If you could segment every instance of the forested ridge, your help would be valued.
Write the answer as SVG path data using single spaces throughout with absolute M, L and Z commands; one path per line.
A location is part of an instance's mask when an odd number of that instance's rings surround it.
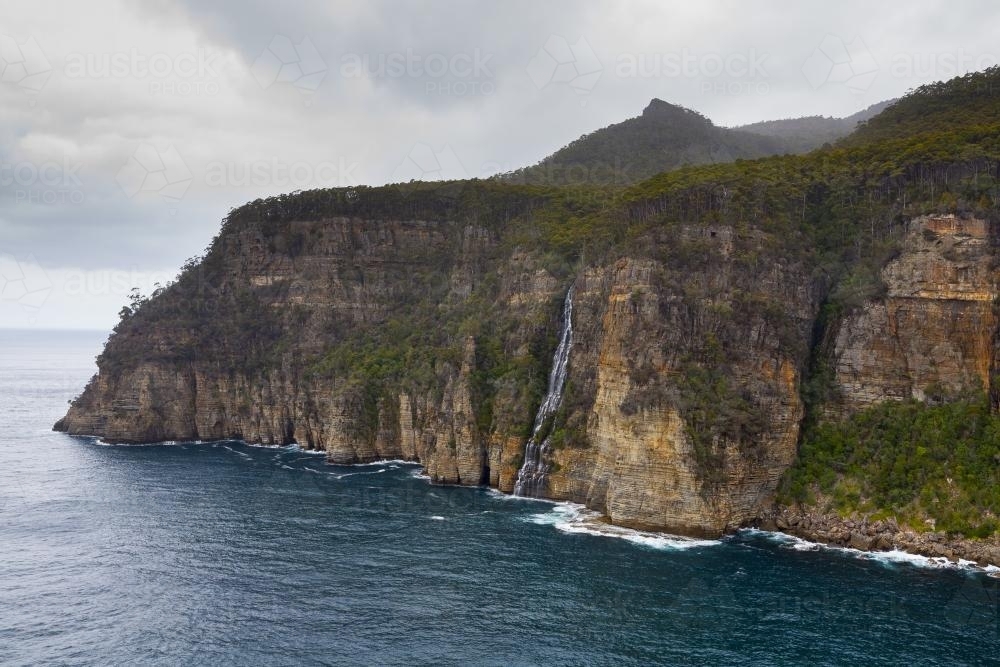
M 739 159 L 743 156 L 781 152 L 771 137 L 721 131 L 700 115 L 663 103 L 651 105 L 654 124 L 629 124 L 616 141 L 605 142 L 600 132 L 581 139 L 554 156 L 547 176 L 534 167 L 494 179 L 313 190 L 253 201 L 230 212 L 213 244 L 155 296 L 171 291 L 178 299 L 136 298 L 123 315 L 103 357 L 110 366 L 144 354 L 172 360 L 190 354 L 213 355 L 222 365 L 252 358 L 263 366 L 279 362 L 296 330 L 267 303 L 281 296 L 280 288 L 236 289 L 222 281 L 228 244 L 250 230 L 293 258 L 310 247 L 312 231 L 297 222 L 343 217 L 372 221 L 419 220 L 447 222 L 456 245 L 468 224 L 486 228 L 497 240 L 480 259 L 487 270 L 516 248 L 532 248 L 552 275 L 568 281 L 579 269 L 626 255 L 643 255 L 648 235 L 694 224 L 731 226 L 738 236 L 761 230 L 777 240 L 772 247 L 736 257 L 746 263 L 792 259 L 808 265 L 822 302 L 815 340 L 831 321 L 883 293 L 879 270 L 897 253 L 908 219 L 933 212 L 995 220 L 1000 194 L 1000 70 L 995 68 L 911 91 L 844 139 L 805 154 Z M 815 358 L 802 384 L 807 413 L 799 460 L 781 488 L 785 503 L 810 503 L 830 496 L 840 512 L 895 513 L 919 526 L 928 517 L 956 533 L 981 536 L 995 531 L 1000 507 L 996 482 L 1000 456 L 1000 428 L 988 396 L 962 396 L 935 404 L 909 403 L 879 406 L 835 424 L 815 412 L 825 392 L 822 359 Z M 317 353 L 300 364 L 312 373 L 349 375 L 364 384 L 374 405 L 386 389 L 416 373 L 430 383 L 442 363 L 459 364 L 462 340 L 473 335 L 480 345 L 475 390 L 483 398 L 480 422 L 488 429 L 490 398 L 500 387 L 524 383 L 537 401 L 544 390 L 545 371 L 554 342 L 552 322 L 537 324 L 544 332 L 527 358 L 512 363 L 502 345 L 505 333 L 489 316 L 497 286 L 486 279 L 464 303 L 452 302 L 447 287 L 450 266 L 430 256 L 418 258 L 391 320 L 374 335 L 334 329 L 318 334 Z M 586 158 L 607 165 L 636 157 L 630 145 L 647 143 L 670 158 L 667 163 L 637 159 L 630 173 L 661 172 L 632 185 L 600 178 L 573 187 L 568 168 Z M 153 351 L 136 347 L 139 332 L 158 328 L 178 335 Z M 686 386 L 705 389 L 704 365 L 692 367 Z M 699 261 L 696 244 L 678 248 L 676 262 Z M 724 407 L 729 390 L 721 385 L 702 392 Z M 689 151 L 691 137 L 717 153 Z

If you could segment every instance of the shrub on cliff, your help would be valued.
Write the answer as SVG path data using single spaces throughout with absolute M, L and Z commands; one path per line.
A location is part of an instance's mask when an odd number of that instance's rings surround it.
M 830 508 L 845 514 L 858 513 L 895 516 L 901 521 L 920 528 L 930 527 L 967 536 L 982 537 L 994 533 L 1000 525 L 1000 416 L 992 412 L 986 396 L 976 396 L 934 406 L 916 401 L 890 402 L 872 407 L 841 422 L 829 422 L 811 426 L 804 435 L 798 461 L 783 481 L 781 500 L 786 503 L 812 503 L 818 495 L 829 499 Z

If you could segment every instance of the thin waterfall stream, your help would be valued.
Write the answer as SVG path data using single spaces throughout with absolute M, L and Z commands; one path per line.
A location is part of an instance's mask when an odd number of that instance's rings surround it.
M 553 361 L 549 376 L 547 392 L 536 413 L 532 434 L 525 446 L 524 460 L 515 483 L 514 495 L 536 497 L 542 488 L 545 476 L 549 471 L 549 466 L 545 461 L 550 448 L 551 428 L 540 443 L 539 438 L 547 421 L 556 413 L 562 401 L 572 343 L 573 286 L 567 292 L 564 303 L 558 344 L 553 357 Z

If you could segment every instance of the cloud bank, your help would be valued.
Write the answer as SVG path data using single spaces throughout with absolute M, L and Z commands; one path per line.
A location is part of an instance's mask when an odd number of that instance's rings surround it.
M 6 6 L 0 41 L 0 326 L 110 327 L 133 284 L 148 290 L 209 243 L 226 211 L 250 199 L 293 190 L 428 178 L 483 177 L 533 163 L 586 132 L 638 114 L 652 96 L 689 107 L 726 126 L 803 114 L 845 115 L 924 83 L 997 64 L 1000 11 L 989 3 L 910 2 L 903 8 L 852 2 L 838 4 L 605 2 L 401 3 L 390 2 L 288 3 L 170 0 L 142 4 L 116 0 L 83 3 L 47 1 Z

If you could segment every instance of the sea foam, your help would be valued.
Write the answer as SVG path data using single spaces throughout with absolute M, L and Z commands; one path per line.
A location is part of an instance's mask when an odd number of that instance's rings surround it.
M 721 541 L 690 538 L 671 534 L 634 530 L 602 522 L 603 515 L 577 503 L 559 502 L 548 512 L 530 515 L 524 519 L 532 523 L 543 525 L 551 525 L 561 532 L 569 534 L 582 534 L 621 539 L 642 546 L 659 550 L 682 550 L 719 545 Z
M 538 498 L 526 496 L 521 496 L 505 493 L 494 488 L 490 488 L 486 490 L 487 495 L 496 500 L 505 501 L 515 501 L 537 503 L 544 503 L 554 505 L 562 504 L 559 501 L 542 498 Z
M 756 529 L 746 529 L 739 531 L 744 534 L 761 536 L 786 548 L 798 551 L 826 551 L 864 560 L 876 562 L 884 566 L 907 565 L 915 567 L 936 569 L 943 568 L 975 570 L 991 573 L 1000 572 L 1000 568 L 993 566 L 980 567 L 975 562 L 962 559 L 954 562 L 945 557 L 931 557 L 898 550 L 882 551 L 864 551 L 853 548 L 815 542 L 784 533 L 767 531 Z
M 330 464 L 333 465 L 340 465 L 346 467 L 359 467 L 382 466 L 393 464 L 397 466 L 402 465 L 410 465 L 408 466 L 421 465 L 417 462 L 400 459 L 381 459 L 379 460 L 364 463 L 342 464 Z

